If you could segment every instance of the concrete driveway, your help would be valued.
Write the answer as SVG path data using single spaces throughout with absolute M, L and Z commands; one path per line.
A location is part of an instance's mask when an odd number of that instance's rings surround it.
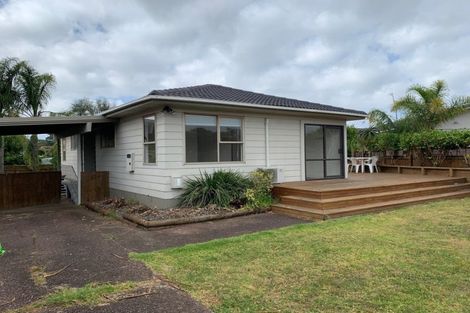
M 0 213 L 0 241 L 8 252 L 0 258 L 0 311 L 21 307 L 62 286 L 81 287 L 90 282 L 109 282 L 142 281 L 152 279 L 153 273 L 141 263 L 129 260 L 127 255 L 131 252 L 154 251 L 160 249 L 263 230 L 285 226 L 303 222 L 296 219 L 270 213 L 247 216 L 218 221 L 185 225 L 151 231 L 141 229 L 70 204 L 59 204 Z M 93 308 L 74 307 L 61 312 L 206 312 L 206 309 L 186 294 L 168 284 L 151 295 Z M 42 284 L 34 281 L 31 273 L 38 269 L 47 273 L 59 273 L 50 277 Z M 58 312 L 56 308 L 49 312 Z

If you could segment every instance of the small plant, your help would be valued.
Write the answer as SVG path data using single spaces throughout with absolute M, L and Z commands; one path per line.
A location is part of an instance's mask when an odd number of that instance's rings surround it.
M 464 158 L 465 164 L 468 166 L 466 167 L 470 167 L 470 154 L 464 154 Z
M 186 180 L 186 186 L 181 198 L 180 206 L 185 207 L 205 207 L 210 205 L 214 205 L 218 207 L 227 207 L 235 204 L 240 205 L 240 202 L 245 203 L 245 192 L 250 183 L 249 179 L 237 172 L 220 170 L 210 174 L 205 172 L 193 178 Z
M 271 206 L 273 200 L 271 192 L 273 185 L 272 186 L 273 174 L 270 170 L 258 169 L 250 173 L 250 177 L 251 185 L 245 192 L 245 196 L 247 200 L 247 208 L 259 209 L 264 208 Z
M 6 251 L 1 244 L 0 242 L 0 256 L 4 255 L 6 252 Z

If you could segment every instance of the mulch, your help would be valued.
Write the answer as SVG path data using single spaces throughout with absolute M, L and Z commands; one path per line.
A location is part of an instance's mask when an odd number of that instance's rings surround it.
M 147 228 L 168 226 L 201 222 L 258 213 L 265 212 L 269 209 L 257 210 L 253 210 L 236 207 L 219 207 L 212 205 L 205 207 L 196 208 L 180 207 L 164 209 L 152 208 L 133 201 L 128 201 L 122 198 L 111 198 L 105 200 L 86 204 L 87 207 L 104 215 L 109 215 L 121 219 L 132 222 L 136 224 Z

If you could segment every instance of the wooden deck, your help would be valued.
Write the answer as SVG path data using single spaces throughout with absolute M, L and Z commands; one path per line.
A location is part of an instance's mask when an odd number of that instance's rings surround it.
M 274 195 L 279 198 L 279 203 L 272 206 L 272 210 L 275 212 L 309 220 L 319 220 L 383 210 L 418 203 L 441 199 L 460 198 L 470 196 L 470 185 L 466 178 L 414 175 L 404 175 L 388 173 L 377 173 L 373 174 L 351 174 L 348 179 L 325 180 L 321 181 L 291 182 L 276 185 L 273 190 Z

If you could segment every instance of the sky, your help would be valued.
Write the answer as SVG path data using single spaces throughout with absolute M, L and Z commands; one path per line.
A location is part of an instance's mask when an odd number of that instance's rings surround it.
M 428 84 L 438 79 L 447 80 L 452 95 L 470 95 L 470 1 L 357 0 L 353 1 L 251 1 L 245 0 L 223 1 L 214 0 L 188 1 L 128 1 L 0 0 L 0 57 L 15 57 L 27 60 L 41 72 L 48 72 L 54 74 L 58 83 L 46 109 L 52 111 L 64 111 L 74 100 L 85 97 L 92 99 L 104 97 L 117 105 L 145 95 L 154 89 L 170 88 L 212 83 L 259 92 L 367 111 L 373 108 L 388 110 L 392 102 L 392 93 L 395 98 L 403 96 L 410 85 L 415 83 Z

